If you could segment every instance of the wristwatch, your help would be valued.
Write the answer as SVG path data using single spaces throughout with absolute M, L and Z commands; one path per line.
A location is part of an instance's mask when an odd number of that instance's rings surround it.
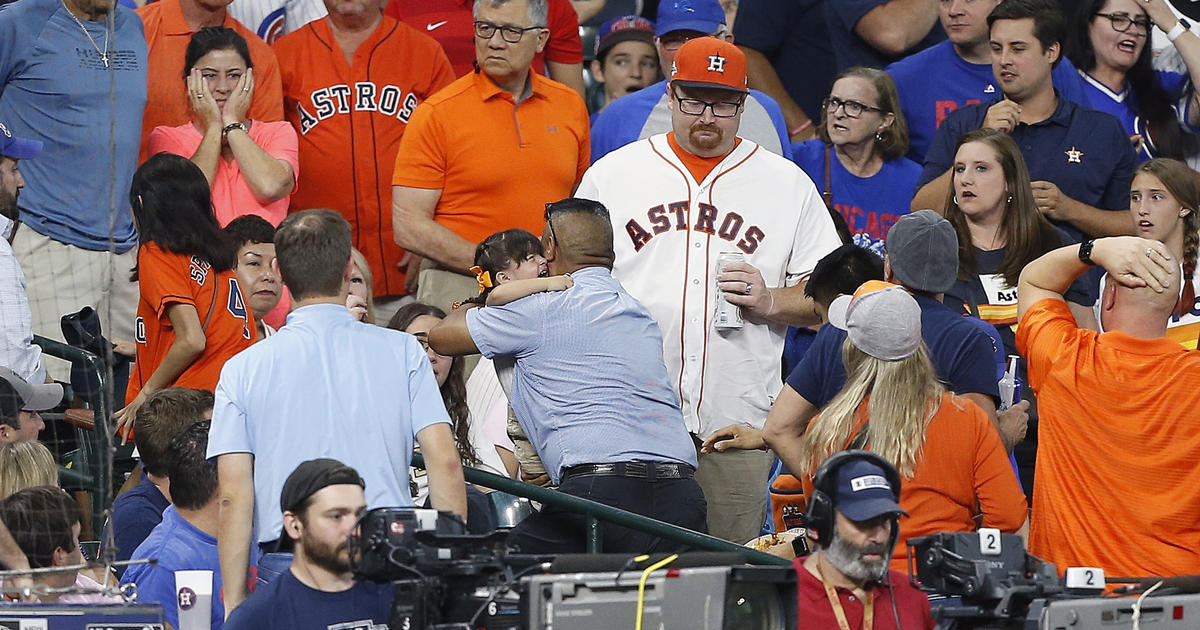
M 1078 255 L 1079 260 L 1089 265 L 1094 265 L 1095 263 L 1091 259 L 1091 254 L 1095 240 L 1089 238 L 1080 243 Z
M 245 124 L 241 122 L 236 122 L 228 125 L 223 128 L 222 132 L 222 136 L 226 136 L 229 132 L 235 129 L 239 129 L 245 132 L 249 132 Z
M 1167 34 L 1169 41 L 1173 42 L 1181 35 L 1190 30 L 1191 24 L 1185 19 L 1181 17 L 1178 21 L 1175 26 L 1170 29 Z

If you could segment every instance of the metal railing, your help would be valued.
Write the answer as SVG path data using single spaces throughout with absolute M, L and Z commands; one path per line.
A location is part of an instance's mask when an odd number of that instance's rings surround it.
M 463 466 L 464 476 L 467 482 L 586 515 L 587 553 L 599 553 L 602 546 L 601 522 L 607 522 L 643 532 L 700 550 L 737 553 L 743 556 L 747 563 L 765 565 L 790 565 L 791 561 L 746 547 L 718 538 L 590 500 L 581 498 L 473 468 Z M 424 468 L 423 457 L 418 453 L 413 453 L 412 466 Z
M 76 460 L 79 468 L 71 469 L 68 476 L 89 492 L 94 536 L 100 537 L 105 521 L 104 517 L 112 502 L 112 435 L 109 429 L 109 422 L 112 412 L 112 397 L 108 391 L 111 387 L 108 369 L 102 359 L 87 351 L 53 340 L 35 335 L 34 342 L 46 355 L 71 362 L 73 367 L 80 367 L 85 371 L 88 384 L 86 391 L 74 391 L 75 395 L 81 397 L 93 412 L 95 427 L 93 431 L 78 430 L 80 457 Z

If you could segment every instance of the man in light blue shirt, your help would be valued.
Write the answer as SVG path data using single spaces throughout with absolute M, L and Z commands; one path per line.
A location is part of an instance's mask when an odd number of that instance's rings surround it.
M 591 200 L 568 199 L 548 205 L 543 241 L 552 274 L 570 274 L 574 284 L 566 291 L 534 294 L 509 304 L 456 312 L 428 333 L 431 346 L 442 354 L 514 355 L 516 361 L 512 400 L 513 409 L 559 490 L 702 532 L 706 531 L 707 503 L 694 477 L 696 454 L 662 358 L 662 337 L 654 317 L 610 275 L 614 257 L 611 219 L 603 205 Z M 521 551 L 536 553 L 580 552 L 584 550 L 584 516 L 548 506 L 516 527 L 509 541 Z M 679 546 L 647 534 L 607 525 L 603 537 L 604 552 L 676 551 Z
M 353 267 L 350 225 L 332 210 L 308 210 L 290 215 L 275 232 L 276 266 L 296 306 L 279 332 L 235 356 L 225 364 L 218 383 L 207 455 L 216 458 L 223 502 L 218 540 L 227 615 L 246 597 L 247 554 L 252 543 L 269 546 L 281 536 L 283 518 L 277 506 L 285 479 L 301 462 L 328 457 L 353 464 L 367 482 L 369 507 L 412 506 L 408 474 L 414 439 L 420 444 L 429 476 L 429 491 L 433 508 L 454 512 L 466 520 L 465 483 L 449 420 L 426 352 L 412 335 L 356 321 L 344 305 Z
M 19 202 L 22 229 L 17 232 L 12 246 L 26 273 L 34 333 L 62 341 L 60 317 L 90 304 L 103 318 L 104 333 L 111 338 L 133 339 L 138 285 L 129 281 L 129 272 L 136 262 L 136 236 L 129 207 L 128 193 L 137 158 L 147 87 L 147 47 L 140 18 L 132 11 L 103 0 L 19 0 L 0 9 L 0 118 L 14 135 L 44 142 L 40 157 L 21 166 L 26 185 Z M 55 379 L 66 380 L 68 364 L 58 360 L 45 361 Z

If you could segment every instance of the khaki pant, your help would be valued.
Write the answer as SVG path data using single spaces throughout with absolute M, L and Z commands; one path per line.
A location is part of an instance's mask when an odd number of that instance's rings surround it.
M 85 306 L 92 306 L 100 316 L 103 334 L 109 339 L 136 340 L 134 326 L 139 295 L 137 283 L 129 280 L 137 259 L 137 247 L 118 255 L 114 252 L 89 250 L 59 242 L 22 225 L 18 228 L 12 245 L 27 280 L 27 290 L 32 316 L 34 334 L 64 342 L 61 330 L 61 316 L 75 312 Z M 69 381 L 70 363 L 43 355 L 43 362 L 49 374 L 56 380 Z
M 701 486 L 708 504 L 708 534 L 739 544 L 743 544 L 759 535 L 765 520 L 767 504 L 766 499 L 768 475 L 775 458 L 772 453 L 758 450 L 731 450 L 723 452 L 699 453 L 699 442 L 697 442 L 699 465 L 695 477 Z

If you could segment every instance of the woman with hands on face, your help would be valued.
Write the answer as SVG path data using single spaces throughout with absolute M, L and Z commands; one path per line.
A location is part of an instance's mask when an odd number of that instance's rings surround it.
M 159 126 L 152 131 L 148 141 L 150 154 L 166 151 L 187 157 L 202 170 L 211 187 L 214 209 L 222 227 L 238 216 L 255 213 L 277 226 L 286 215 L 290 197 L 295 188 L 298 174 L 298 135 L 287 121 L 269 122 L 250 120 L 247 115 L 254 93 L 254 74 L 246 41 L 236 31 L 223 27 L 206 27 L 194 33 L 186 51 L 184 79 L 192 114 L 192 122 L 176 127 Z

